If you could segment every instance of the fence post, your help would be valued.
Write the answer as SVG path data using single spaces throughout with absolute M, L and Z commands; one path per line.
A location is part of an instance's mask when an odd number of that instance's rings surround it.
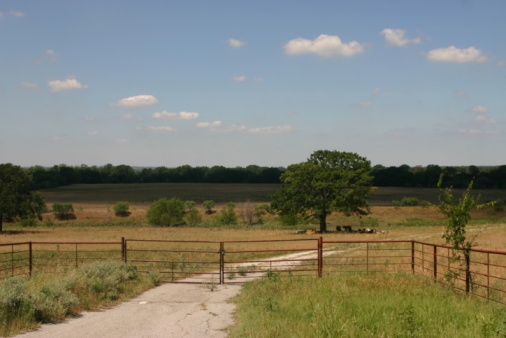
M 33 265 L 33 258 L 32 247 L 32 243 L 30 240 L 29 245 L 29 276 L 32 277 Z
M 469 293 L 471 285 L 471 280 L 470 261 L 470 250 L 471 249 L 468 248 L 464 249 L 465 263 L 465 267 L 466 279 L 465 277 L 466 283 L 466 293 Z
M 125 245 L 125 239 L 123 236 L 121 239 L 121 253 L 122 257 L 121 255 L 122 260 L 126 263 Z
M 490 254 L 491 253 L 487 252 L 487 300 L 490 300 Z
M 367 242 L 366 245 L 366 273 L 370 272 L 369 271 L 369 242 Z
M 321 235 L 318 239 L 318 252 L 317 256 L 318 260 L 318 277 L 322 277 L 323 263 L 323 239 Z
M 122 251 L 123 249 L 123 254 L 124 262 L 127 263 L 127 240 L 123 238 L 123 242 L 122 244 L 123 248 Z
M 220 274 L 219 280 L 220 284 L 224 284 L 224 257 L 225 253 L 224 248 L 224 242 L 220 242 L 220 267 L 219 276 Z
M 416 273 L 415 272 L 415 243 L 413 239 L 411 242 L 411 264 L 412 274 Z
M 437 278 L 437 267 L 438 269 L 437 263 L 438 265 L 437 260 L 437 247 L 435 244 L 433 248 L 434 264 L 434 280 L 438 279 Z
M 75 243 L 75 259 L 76 269 L 78 266 L 78 245 L 79 244 Z

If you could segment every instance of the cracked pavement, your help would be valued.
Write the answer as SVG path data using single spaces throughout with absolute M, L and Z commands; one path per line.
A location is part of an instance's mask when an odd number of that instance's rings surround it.
M 134 337 L 227 337 L 227 328 L 234 323 L 233 313 L 234 305 L 226 302 L 240 292 L 241 285 L 214 285 L 211 289 L 210 285 L 186 284 L 163 284 L 113 308 L 96 312 L 83 312 L 77 318 L 73 318 L 57 324 L 45 324 L 35 331 L 19 335 L 20 338 L 45 337 L 94 337 L 99 338 Z

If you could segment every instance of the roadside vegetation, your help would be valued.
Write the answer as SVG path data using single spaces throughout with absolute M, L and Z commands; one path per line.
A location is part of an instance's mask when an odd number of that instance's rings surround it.
M 231 329 L 229 337 L 403 337 L 504 337 L 506 330 L 504 323 L 506 313 L 501 306 L 486 303 L 478 299 L 454 293 L 428 279 L 408 274 L 343 274 L 327 276 L 322 278 L 312 277 L 282 279 L 275 275 L 246 284 L 241 293 L 234 301 L 237 305 L 236 313 L 237 325 Z
M 37 274 L 29 279 L 22 276 L 10 277 L 2 281 L 0 285 L 0 336 L 8 336 L 34 329 L 42 323 L 56 323 L 83 310 L 97 310 L 111 305 L 140 293 L 159 284 L 159 277 L 154 274 L 142 276 L 137 272 L 137 268 L 117 261 L 98 261 L 58 275 L 50 274 Z

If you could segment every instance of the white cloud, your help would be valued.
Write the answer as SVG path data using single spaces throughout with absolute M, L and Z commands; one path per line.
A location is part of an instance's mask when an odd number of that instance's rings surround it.
M 464 134 L 474 135 L 478 135 L 482 133 L 481 130 L 471 129 L 461 129 L 457 132 Z
M 453 46 L 449 46 L 451 47 L 445 48 L 435 49 L 428 52 L 426 56 L 429 61 L 438 62 L 468 63 L 480 63 L 488 61 L 488 58 L 484 55 L 482 51 L 474 47 L 470 47 L 466 49 L 460 49 Z
M 197 124 L 197 127 L 202 128 L 206 128 L 211 131 L 216 132 L 235 132 L 255 134 L 281 134 L 295 131 L 296 129 L 293 127 L 288 125 L 280 126 L 272 126 L 252 128 L 242 125 L 234 125 L 224 126 L 221 121 L 216 121 L 212 122 L 202 122 Z
M 358 42 L 354 41 L 347 43 L 343 43 L 339 37 L 322 34 L 314 40 L 309 40 L 302 38 L 297 38 L 290 41 L 284 45 L 285 54 L 292 55 L 314 54 L 325 57 L 340 56 L 351 56 L 362 53 L 364 51 L 364 47 Z
M 289 125 L 285 125 L 283 126 L 272 126 L 256 128 L 250 128 L 247 132 L 254 134 L 282 134 L 292 132 L 296 130 L 295 128 Z
M 96 120 L 96 118 L 92 116 L 85 117 L 85 120 L 88 121 L 92 121 Z
M 388 92 L 389 90 L 389 88 L 378 88 L 380 87 L 373 89 L 372 93 L 377 95 L 378 94 L 385 92 Z
M 476 105 L 469 109 L 470 112 L 476 113 L 483 114 L 488 112 L 488 109 L 484 106 L 480 105 Z
M 126 139 L 120 139 L 116 140 L 116 142 L 122 144 L 122 143 L 126 143 L 129 141 Z
M 92 131 L 87 133 L 89 134 L 87 135 L 93 136 L 98 135 L 98 132 L 96 131 Z
M 454 95 L 457 97 L 463 97 L 467 96 L 467 92 L 466 92 L 462 90 L 458 90 L 454 92 Z
M 233 80 L 237 82 L 242 82 L 246 80 L 246 76 L 236 76 L 232 78 L 234 79 Z
M 131 114 L 130 113 L 126 114 L 121 115 L 120 119 L 121 118 L 123 120 L 129 120 L 134 119 L 134 116 Z
M 497 64 L 498 67 L 505 67 L 506 65 L 506 60 L 500 60 L 502 61 L 498 61 Z
M 85 89 L 89 87 L 86 85 L 81 84 L 80 82 L 76 80 L 74 76 L 69 76 L 64 80 L 60 80 L 48 81 L 47 83 L 51 89 L 52 92 L 56 92 L 68 90 L 79 89 Z
M 386 41 L 389 46 L 404 46 L 411 43 L 417 44 L 421 43 L 421 38 L 419 37 L 417 38 L 409 39 L 405 37 L 406 31 L 401 29 L 388 29 L 388 28 L 381 31 L 380 34 L 384 36 Z
M 12 10 L 8 13 L 12 16 L 19 17 L 24 17 L 25 14 L 23 12 L 19 11 L 16 11 Z
M 21 82 L 21 85 L 26 88 L 30 88 L 35 89 L 39 88 L 39 85 L 35 83 L 29 82 Z
M 231 38 L 227 40 L 229 45 L 230 46 L 234 48 L 240 48 L 246 44 L 246 42 L 237 39 Z
M 113 103 L 110 104 L 113 106 L 117 106 L 121 107 L 134 108 L 141 107 L 153 105 L 159 103 L 159 100 L 155 97 L 151 95 L 136 95 L 138 96 L 133 96 L 122 99 Z
M 160 111 L 162 112 L 157 112 L 152 115 L 153 118 L 162 119 L 166 119 L 185 120 L 191 120 L 198 119 L 200 114 L 196 112 L 181 112 L 177 113 L 165 111 Z
M 488 118 L 487 116 L 483 115 L 479 115 L 475 117 L 475 122 L 479 124 L 495 124 L 497 121 L 494 119 Z
M 157 132 L 171 132 L 177 130 L 173 128 L 168 126 L 151 126 L 146 128 L 147 130 Z
M 368 107 L 372 105 L 373 104 L 369 101 L 363 101 L 361 102 L 357 102 L 357 105 L 364 107 Z

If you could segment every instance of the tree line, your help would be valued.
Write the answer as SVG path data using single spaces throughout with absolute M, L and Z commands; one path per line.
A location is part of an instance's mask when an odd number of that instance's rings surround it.
M 176 183 L 180 182 L 201 183 L 281 183 L 280 177 L 287 169 L 280 167 L 264 167 L 253 165 L 229 168 L 222 166 L 207 167 L 203 166 L 193 167 L 189 165 L 185 165 L 174 168 L 161 167 L 151 168 L 136 168 L 126 165 L 116 165 L 109 164 L 100 167 L 83 165 L 79 166 L 68 166 L 63 164 L 51 167 L 33 166 L 25 169 L 32 178 L 33 189 L 45 189 L 74 184 L 129 183 Z M 444 186 L 452 186 L 456 188 L 466 188 L 470 181 L 474 179 L 474 187 L 480 189 L 506 189 L 506 165 L 491 167 L 483 167 L 473 166 L 459 167 L 432 165 L 411 167 L 407 165 L 385 167 L 381 165 L 375 165 L 371 170 L 374 185 L 380 187 L 409 187 L 432 188 L 436 187 L 441 174 L 444 174 Z

